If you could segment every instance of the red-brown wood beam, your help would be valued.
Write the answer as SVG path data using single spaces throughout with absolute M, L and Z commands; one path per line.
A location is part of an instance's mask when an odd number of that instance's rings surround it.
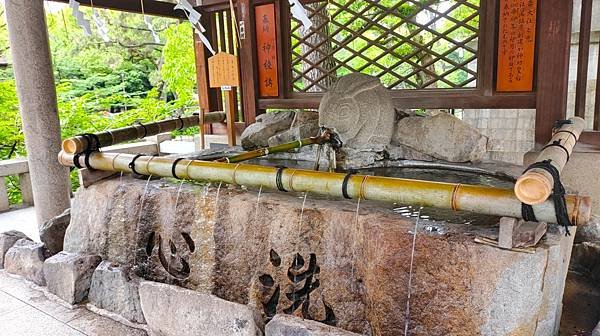
M 544 144 L 550 139 L 553 125 L 556 120 L 564 119 L 566 115 L 568 86 L 569 64 L 573 2 L 566 0 L 538 0 L 537 64 L 536 83 L 537 84 L 535 141 L 539 144 Z
M 586 96 L 588 76 L 589 51 L 590 47 L 591 24 L 592 12 L 592 0 L 582 0 L 580 27 L 579 38 L 578 58 L 577 75 L 576 89 L 575 106 L 575 115 L 582 118 L 585 118 L 586 106 Z
M 182 19 L 187 18 L 182 10 L 174 10 L 175 4 L 161 1 L 144 0 L 144 14 L 159 16 Z M 141 1 L 123 0 L 92 0 L 94 7 L 135 13 L 142 13 Z M 81 5 L 90 6 L 90 0 L 77 0 Z M 57 2 L 68 3 L 68 0 L 51 0 Z
M 240 50 L 239 55 L 240 59 L 242 103 L 245 123 L 247 125 L 254 123 L 256 119 L 257 103 L 257 69 L 256 54 L 254 6 L 252 0 L 240 0 L 237 2 L 239 15 L 238 19 L 244 23 L 245 34 L 245 38 L 240 41 Z

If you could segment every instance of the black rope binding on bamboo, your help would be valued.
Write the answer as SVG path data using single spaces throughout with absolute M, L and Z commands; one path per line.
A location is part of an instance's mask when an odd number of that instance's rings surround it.
M 563 126 L 566 125 L 573 124 L 573 122 L 572 120 L 564 119 L 563 120 L 559 120 L 555 121 L 553 129 L 559 129 Z
M 177 118 L 180 122 L 180 127 L 177 129 L 180 131 L 184 129 L 184 122 L 180 114 Z
M 86 139 L 88 145 L 84 153 L 89 153 L 100 150 L 100 142 L 99 138 L 96 134 L 92 133 L 85 133 L 80 135 Z
M 172 169 L 172 176 L 177 179 L 181 179 L 177 176 L 176 171 L 176 167 L 179 162 L 185 159 L 186 158 L 178 158 L 173 162 Z
M 561 133 L 567 133 L 571 135 L 575 140 L 576 141 L 578 140 L 577 136 L 572 132 L 568 130 L 559 130 L 554 133 L 555 135 Z
M 342 185 L 342 194 L 345 199 L 351 199 L 351 198 L 348 193 L 348 189 L 347 191 L 349 181 L 352 176 L 356 174 L 356 172 L 354 171 L 350 171 L 344 178 Z
M 566 192 L 563 185 L 560 180 L 560 174 L 556 167 L 551 164 L 551 160 L 545 160 L 543 161 L 534 163 L 527 168 L 524 172 L 525 173 L 530 170 L 536 168 L 545 170 L 552 175 L 554 182 L 552 197 L 554 203 L 556 216 L 558 224 L 564 227 L 566 231 L 566 235 L 570 236 L 569 228 L 572 224 L 569 218 L 565 197 Z M 538 221 L 536 217 L 532 206 L 524 203 L 522 203 L 522 216 L 527 221 Z
M 85 153 L 84 162 L 86 168 L 90 170 L 92 170 L 94 169 L 91 165 L 89 160 L 92 152 L 87 152 L 89 153 Z
M 74 166 L 78 169 L 83 169 L 83 166 L 80 165 L 79 159 L 81 155 L 82 154 L 78 153 L 74 155 L 73 160 Z
M 562 149 L 565 153 L 567 156 L 567 163 L 570 159 L 570 154 L 567 148 L 565 147 L 561 144 L 561 140 L 559 139 L 560 140 L 556 140 L 542 148 L 542 151 L 550 147 L 558 147 Z
M 135 122 L 134 125 L 137 125 L 142 127 L 144 131 L 143 137 L 142 135 L 140 138 L 144 138 L 148 135 L 148 131 L 145 125 L 142 123 L 138 121 L 139 122 Z
M 143 174 L 138 173 L 135 168 L 135 161 L 140 157 L 144 155 L 142 154 L 137 154 L 132 160 L 129 164 L 128 166 L 132 171 L 132 172 L 137 175 L 141 175 Z
M 282 179 L 283 173 L 284 170 L 288 168 L 284 167 L 278 167 L 278 168 L 276 176 L 276 185 L 279 191 L 285 192 L 289 192 L 284 188 Z

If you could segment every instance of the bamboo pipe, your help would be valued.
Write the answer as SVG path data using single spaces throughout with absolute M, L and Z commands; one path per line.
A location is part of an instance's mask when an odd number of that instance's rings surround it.
M 566 164 L 585 126 L 585 120 L 578 117 L 569 119 L 572 123 L 563 125 L 555 131 L 553 136 L 548 144 L 537 157 L 536 162 L 541 162 L 545 160 L 551 160 L 551 164 L 561 173 Z M 533 168 L 528 171 L 518 178 L 514 188 L 514 192 L 518 199 L 526 204 L 533 205 L 541 204 L 548 199 L 552 192 L 554 184 L 554 180 L 551 174 L 545 170 L 540 168 Z M 551 145 L 557 141 L 564 149 L 560 147 Z
M 403 204 L 471 211 L 486 214 L 521 218 L 521 201 L 517 199 L 512 190 L 481 186 L 467 185 L 373 176 L 353 175 L 347 179 L 347 194 L 352 198 L 357 199 L 382 201 Z M 210 162 L 194 160 L 179 160 L 175 166 L 175 175 L 184 179 L 225 183 L 277 189 L 277 177 L 279 168 L 256 165 Z M 347 175 L 342 173 L 335 173 L 296 169 L 286 169 L 281 172 L 281 184 L 288 191 L 302 192 L 306 191 L 317 194 L 339 197 L 343 196 L 342 188 Z M 102 170 L 128 173 L 132 171 L 130 164 L 136 156 L 128 154 L 94 152 L 86 155 L 91 168 Z M 139 156 L 132 165 L 139 174 L 172 177 L 175 159 L 163 157 Z M 567 195 L 566 200 L 569 215 L 574 225 L 583 225 L 589 220 L 591 208 L 590 198 L 585 196 Z M 554 203 L 547 201 L 534 207 L 535 214 L 540 221 L 556 223 Z M 62 151 L 59 155 L 59 162 L 66 166 L 73 166 L 74 155 Z M 81 165 L 85 165 L 85 158 L 81 156 L 77 158 Z
M 199 124 L 199 115 L 193 115 L 191 116 L 164 120 L 152 123 L 135 125 L 108 131 L 96 133 L 99 143 L 99 147 L 104 147 L 124 142 L 155 135 L 166 132 L 198 126 Z M 82 135 L 66 139 L 62 143 L 62 148 L 66 153 L 75 154 L 82 153 L 88 150 L 89 146 L 88 137 Z M 217 123 L 225 121 L 226 117 L 225 112 L 213 112 L 204 114 L 204 123 Z
M 307 146 L 318 144 L 320 145 L 331 142 L 334 135 L 330 130 L 326 129 L 321 135 L 290 142 L 275 146 L 268 147 L 246 152 L 216 160 L 219 162 L 236 163 L 253 159 L 271 154 L 278 153 L 287 152 L 294 149 L 298 149 Z

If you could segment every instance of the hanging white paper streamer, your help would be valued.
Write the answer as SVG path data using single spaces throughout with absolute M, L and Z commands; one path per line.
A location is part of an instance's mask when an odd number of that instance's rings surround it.
M 77 24 L 83 29 L 85 35 L 87 36 L 91 36 L 92 34 L 91 30 L 90 23 L 87 19 L 84 18 L 84 14 L 80 11 L 79 6 L 80 6 L 79 2 L 78 2 L 74 0 L 69 0 L 69 6 L 72 10 L 72 14 L 76 19 Z
M 307 30 L 311 28 L 313 24 L 308 15 L 306 10 L 302 5 L 299 0 L 288 0 L 290 5 L 291 12 L 293 17 L 302 22 L 302 24 L 305 30 Z
M 174 8 L 175 10 L 179 9 L 184 11 L 188 19 L 195 31 L 198 36 L 207 49 L 214 55 L 216 54 L 212 46 L 208 40 L 203 33 L 207 31 L 200 23 L 201 14 L 193 8 L 193 6 L 186 0 L 180 0 L 178 4 Z
M 105 22 L 104 21 L 95 10 L 96 9 L 92 9 L 92 17 L 98 29 L 100 35 L 104 42 L 110 42 L 110 38 L 108 34 L 109 32 L 108 27 L 107 27 Z
M 155 43 L 157 43 L 157 44 L 161 42 L 159 36 L 155 30 L 149 18 L 145 15 L 144 16 L 144 21 L 147 27 L 150 31 L 154 39 Z

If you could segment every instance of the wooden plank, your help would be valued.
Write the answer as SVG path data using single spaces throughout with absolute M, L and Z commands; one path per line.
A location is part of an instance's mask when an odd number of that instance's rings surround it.
M 499 225 L 499 234 L 498 245 L 500 248 L 509 249 L 517 247 L 532 247 L 536 245 L 546 232 L 547 228 L 547 223 L 541 222 L 528 222 L 523 220 L 519 220 L 515 218 L 501 217 Z
M 32 206 L 34 205 L 34 201 L 32 188 L 30 175 L 31 174 L 27 173 L 18 174 L 21 191 L 22 199 L 22 203 L 25 205 Z
M 575 104 L 575 115 L 582 118 L 585 118 L 586 106 L 586 95 L 588 76 L 589 55 L 590 43 L 592 8 L 592 0 L 582 0 L 579 39 L 577 74 L 576 87 Z
M 186 19 L 184 12 L 180 10 L 174 10 L 175 5 L 176 4 L 162 1 L 144 0 L 144 12 L 149 15 L 153 15 L 181 19 Z M 109 0 L 92 0 L 95 8 L 101 8 L 127 12 L 136 13 L 142 13 L 140 1 Z M 78 0 L 82 6 L 90 6 L 90 0 Z M 52 0 L 58 2 L 69 3 L 69 0 Z
M 535 141 L 539 144 L 545 144 L 551 137 L 554 121 L 566 118 L 570 48 L 572 15 L 573 11 L 573 2 L 562 0 L 539 0 L 538 5 L 537 50 L 537 64 L 536 81 L 537 93 L 536 106 L 537 110 L 536 117 L 536 128 Z
M 277 31 L 275 15 L 275 4 L 267 4 L 255 7 L 255 25 L 257 46 L 258 74 L 259 93 L 261 97 L 279 97 L 278 55 L 277 36 Z
M 225 90 L 225 111 L 227 115 L 227 128 L 228 142 L 229 146 L 235 146 L 236 144 L 235 113 L 234 107 L 233 107 L 236 102 L 236 97 L 234 94 L 233 90 Z
M 78 177 L 80 185 L 86 188 L 98 182 L 114 176 L 119 174 L 112 171 L 93 170 L 87 169 L 80 169 L 78 172 Z
M 237 1 L 239 20 L 244 22 L 246 39 L 240 41 L 240 50 L 239 55 L 240 59 L 240 63 L 244 65 L 240 67 L 241 75 L 242 108 L 244 115 L 244 120 L 246 127 L 256 121 L 257 95 L 257 78 L 256 55 L 254 51 L 256 50 L 256 42 L 254 38 L 255 35 L 253 1 L 249 0 L 241 0 Z
M 8 176 L 12 175 L 16 175 L 29 172 L 28 163 L 27 158 L 18 158 L 14 159 L 0 161 L 0 177 Z
M 479 18 L 480 22 L 478 45 L 477 70 L 477 86 L 483 95 L 489 96 L 493 95 L 495 88 L 495 57 L 496 19 L 497 0 L 487 0 L 480 2 L 481 7 L 480 12 L 481 14 Z
M 200 112 L 200 125 L 204 125 L 200 130 L 200 135 L 203 142 L 204 138 L 204 134 L 208 133 L 210 134 L 212 129 L 210 124 L 204 124 L 204 115 L 207 111 L 211 111 L 209 86 L 208 69 L 207 65 L 208 57 L 205 47 L 196 34 L 193 34 L 194 40 L 195 59 L 196 69 L 196 74 Z M 204 15 L 202 19 L 206 20 Z M 203 149 L 204 145 L 202 145 Z
M 536 22 L 537 4 L 536 0 L 500 0 L 499 17 L 498 50 L 497 83 L 497 92 L 515 92 L 532 91 L 533 87 L 533 74 L 536 28 Z

